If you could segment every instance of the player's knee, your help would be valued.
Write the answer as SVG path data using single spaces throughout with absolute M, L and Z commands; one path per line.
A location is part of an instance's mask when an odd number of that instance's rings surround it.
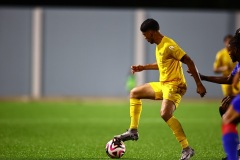
M 237 124 L 239 121 L 238 116 L 235 115 L 237 114 L 235 114 L 230 111 L 229 113 L 229 111 L 225 113 L 222 117 L 222 124 Z
M 141 99 L 142 97 L 142 92 L 143 94 L 142 88 L 137 87 L 133 88 L 130 92 L 130 98 Z
M 137 90 L 137 88 L 133 88 L 130 92 L 130 98 L 139 98 L 138 88 Z
M 172 117 L 172 113 L 169 112 L 164 110 L 161 110 L 160 113 L 160 115 L 165 122 L 166 122 Z

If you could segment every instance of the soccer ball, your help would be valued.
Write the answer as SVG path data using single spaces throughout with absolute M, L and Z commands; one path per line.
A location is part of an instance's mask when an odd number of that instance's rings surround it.
M 105 147 L 107 155 L 111 158 L 121 158 L 124 154 L 126 150 L 125 144 L 122 142 L 124 141 L 118 140 L 114 138 L 115 139 L 113 139 L 108 142 L 107 141 L 106 148 Z

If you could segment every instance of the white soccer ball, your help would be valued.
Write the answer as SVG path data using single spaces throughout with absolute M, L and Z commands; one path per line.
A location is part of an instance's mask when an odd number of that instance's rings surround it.
M 105 147 L 107 155 L 111 158 L 121 158 L 124 154 L 126 150 L 125 144 L 123 143 L 124 142 L 116 139 L 114 139 L 110 140 L 106 145 L 106 149 Z

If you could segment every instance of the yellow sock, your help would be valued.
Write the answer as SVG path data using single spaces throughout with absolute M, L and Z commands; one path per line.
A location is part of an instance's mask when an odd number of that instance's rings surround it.
M 167 122 L 168 126 L 170 127 L 173 132 L 173 133 L 180 144 L 181 144 L 182 148 L 185 148 L 189 146 L 186 136 L 180 123 L 173 115 Z
M 131 117 L 130 129 L 137 129 L 139 124 L 140 117 L 142 109 L 142 103 L 140 99 L 136 99 L 132 98 L 130 100 L 130 119 Z

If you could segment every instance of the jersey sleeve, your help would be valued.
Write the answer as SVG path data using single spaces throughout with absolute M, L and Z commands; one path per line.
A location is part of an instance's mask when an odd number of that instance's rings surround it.
M 179 46 L 175 45 L 171 45 L 168 47 L 169 51 L 173 54 L 171 54 L 173 58 L 180 61 L 182 57 L 186 54 L 184 50 L 182 50 Z
M 240 67 L 239 61 L 236 66 L 233 70 L 231 74 L 233 76 L 239 71 Z

